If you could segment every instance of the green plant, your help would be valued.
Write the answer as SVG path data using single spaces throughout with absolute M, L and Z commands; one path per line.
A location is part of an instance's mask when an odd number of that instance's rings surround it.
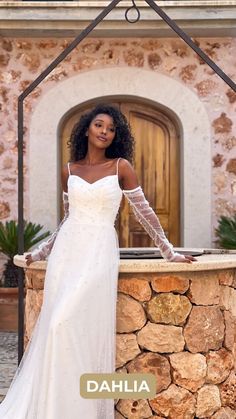
M 18 252 L 18 224 L 15 220 L 11 220 L 4 223 L 0 222 L 0 252 L 7 256 L 7 260 L 3 274 L 3 287 L 18 287 L 18 281 L 17 268 L 13 262 L 13 258 Z M 24 221 L 24 250 L 27 251 L 33 246 L 42 240 L 50 235 L 50 232 L 48 231 L 39 235 L 37 234 L 44 228 L 39 224 L 34 224 L 30 222 Z
M 233 217 L 221 216 L 219 220 L 218 221 L 219 224 L 216 230 L 215 229 L 217 239 L 216 242 L 219 246 L 219 247 L 227 249 L 236 249 L 236 213 Z

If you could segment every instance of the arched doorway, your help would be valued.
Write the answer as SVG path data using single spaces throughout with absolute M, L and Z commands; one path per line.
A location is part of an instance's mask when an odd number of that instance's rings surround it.
M 28 217 L 53 232 L 60 220 L 61 175 L 60 138 L 61 127 L 71 112 L 86 103 L 97 102 L 97 98 L 129 98 L 136 103 L 149 104 L 155 108 L 162 109 L 175 120 L 180 131 L 181 177 L 181 246 L 207 248 L 212 245 L 211 238 L 212 225 L 211 216 L 211 129 L 205 105 L 189 87 L 174 79 L 158 72 L 130 67 L 110 67 L 81 72 L 73 77 L 67 78 L 44 92 L 32 113 L 29 134 L 30 138 L 29 157 L 29 196 Z M 44 202 L 40 207 L 37 202 Z M 44 161 L 43 165 L 38 163 Z
M 151 206 L 158 215 L 164 230 L 170 241 L 176 246 L 180 246 L 180 165 L 179 134 L 176 126 L 170 117 L 164 112 L 149 105 L 132 101 L 118 100 L 111 99 L 105 101 L 118 106 L 125 115 L 130 123 L 135 139 L 135 157 L 134 166 L 146 197 L 150 203 Z M 116 227 L 119 239 L 120 247 L 146 247 L 153 246 L 153 243 L 142 227 L 135 219 L 127 201 L 123 200 L 117 220 Z M 65 164 L 69 159 L 69 151 L 67 146 L 67 142 L 73 127 L 80 117 L 81 114 L 87 111 L 100 101 L 98 99 L 88 104 L 73 110 L 73 112 L 68 114 L 61 125 L 60 135 L 61 153 L 61 165 Z

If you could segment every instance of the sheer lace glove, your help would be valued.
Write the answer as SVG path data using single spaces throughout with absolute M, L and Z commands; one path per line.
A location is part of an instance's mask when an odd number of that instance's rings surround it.
M 55 240 L 60 229 L 63 224 L 68 217 L 69 213 L 69 206 L 68 195 L 67 193 L 63 191 L 63 197 L 62 195 L 63 201 L 64 213 L 64 217 L 60 223 L 57 228 L 48 239 L 48 240 L 42 243 L 35 249 L 30 253 L 32 261 L 43 260 L 45 260 L 50 253 L 54 244 Z
M 123 193 L 128 200 L 129 203 L 138 222 L 142 225 L 157 247 L 158 247 L 163 258 L 169 261 L 178 262 L 185 261 L 185 256 L 173 251 L 173 247 L 166 237 L 159 220 L 157 216 L 147 201 L 140 185 L 136 188 L 131 190 L 123 190 Z

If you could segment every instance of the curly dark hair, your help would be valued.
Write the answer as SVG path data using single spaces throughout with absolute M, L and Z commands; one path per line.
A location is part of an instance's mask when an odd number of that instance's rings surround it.
M 85 135 L 88 128 L 93 119 L 99 114 L 105 114 L 112 117 L 115 127 L 115 136 L 110 146 L 105 151 L 105 156 L 108 158 L 122 157 L 133 163 L 134 155 L 134 139 L 132 135 L 130 126 L 124 114 L 117 108 L 113 106 L 105 104 L 99 104 L 89 112 L 82 115 L 79 121 L 73 127 L 70 138 L 67 143 L 70 148 L 70 161 L 77 161 L 85 157 L 88 149 L 88 137 Z

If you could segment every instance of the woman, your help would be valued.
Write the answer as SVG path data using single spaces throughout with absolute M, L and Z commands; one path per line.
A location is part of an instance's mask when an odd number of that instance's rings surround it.
M 64 166 L 62 172 L 62 181 L 65 215 L 63 221 L 49 239 L 26 257 L 28 267 L 35 260 L 45 259 L 49 255 L 45 280 L 43 304 L 31 338 L 5 399 L 0 407 L 0 419 L 114 419 L 114 401 L 107 399 L 85 399 L 80 396 L 79 385 L 80 376 L 84 373 L 115 372 L 115 335 L 117 284 L 119 265 L 119 247 L 114 223 L 121 203 L 122 193 L 126 196 L 137 218 L 160 249 L 162 256 L 169 261 L 190 263 L 195 259 L 191 256 L 184 256 L 175 252 L 165 236 L 158 219 L 145 198 L 132 165 L 134 142 L 125 116 L 116 108 L 101 104 L 83 117 L 73 129 L 70 142 L 71 150 L 71 162 Z

